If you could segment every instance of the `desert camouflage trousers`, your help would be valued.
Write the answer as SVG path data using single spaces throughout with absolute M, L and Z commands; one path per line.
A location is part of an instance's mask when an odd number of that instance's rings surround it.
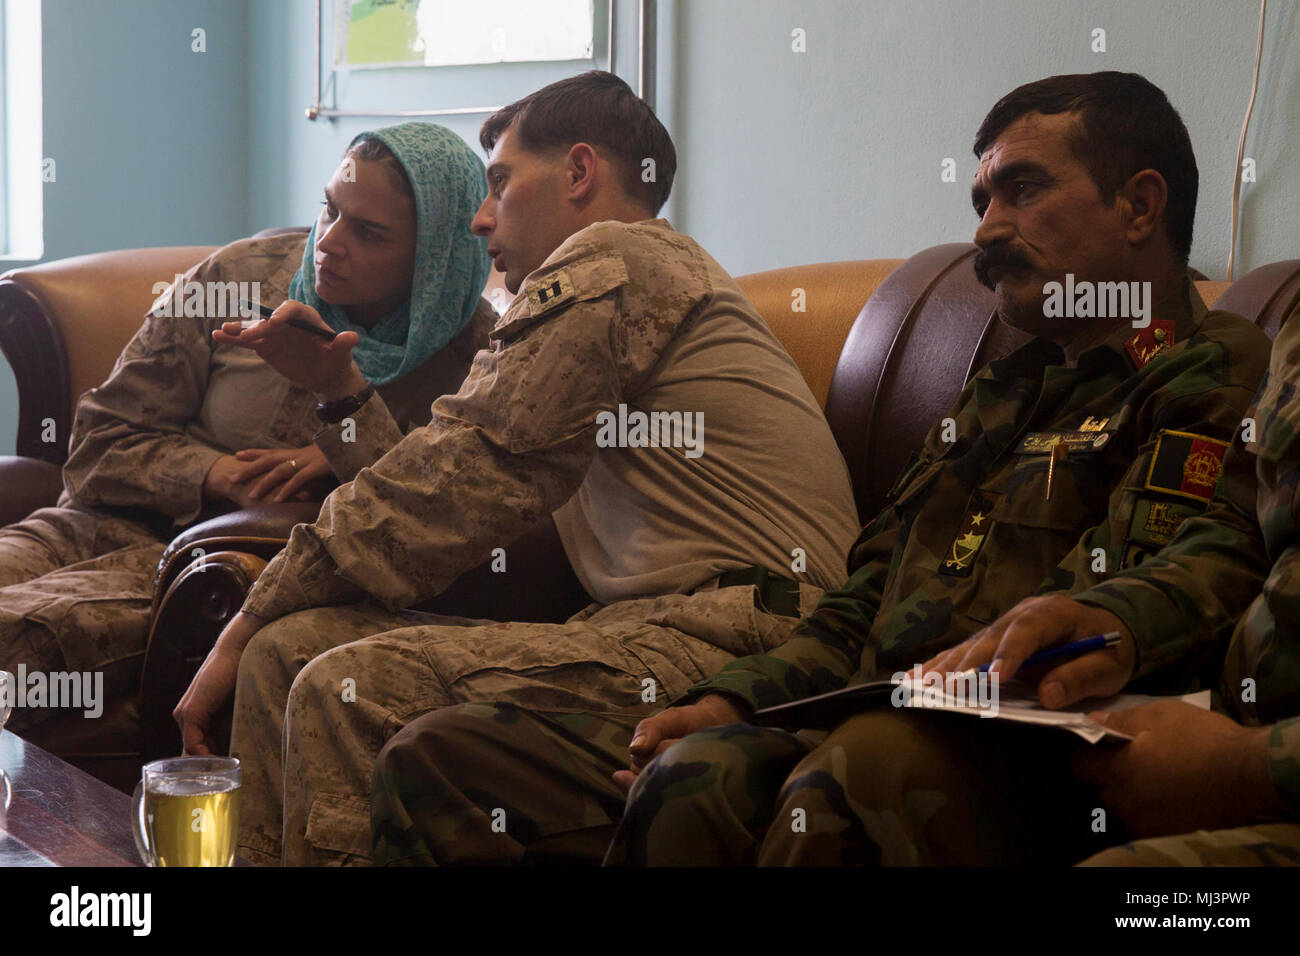
M 0 669 L 16 672 L 21 665 L 27 671 L 103 672 L 103 698 L 110 700 L 135 691 L 148 634 L 154 574 L 166 544 L 141 523 L 67 506 L 39 509 L 23 521 L 0 529 Z M 57 714 L 53 708 L 15 708 L 6 728 L 20 733 Z
M 893 710 L 856 715 L 819 739 L 741 723 L 691 735 L 658 758 L 638 778 L 605 862 L 618 865 L 1070 865 L 1086 858 L 1090 865 L 1163 865 L 1296 860 L 1300 826 L 1286 824 L 1144 841 L 1115 847 L 1128 838 L 1120 823 L 1099 814 L 1095 791 L 1075 781 L 1068 768 L 1069 754 L 1082 743 L 1049 729 L 993 723 L 969 716 Z
M 590 607 L 563 624 L 499 623 L 386 610 L 373 604 L 308 610 L 269 623 L 249 642 L 240 661 L 230 752 L 243 762 L 239 851 L 260 864 L 319 865 L 368 863 L 372 854 L 371 786 L 380 749 L 414 719 L 429 712 L 454 720 L 482 709 L 539 711 L 581 724 L 589 712 L 629 728 L 736 657 L 765 651 L 784 641 L 797 620 L 758 610 L 753 586 L 737 586 Z M 557 792 L 517 793 L 509 808 L 535 798 L 566 822 L 577 813 L 584 827 L 604 827 L 590 842 L 603 850 L 621 810 L 622 797 L 572 806 Z M 512 817 L 506 808 L 506 832 L 528 843 L 532 833 L 552 830 L 550 819 Z M 629 732 L 594 740 L 590 747 L 621 753 L 611 771 L 625 765 Z M 504 734 L 518 759 L 529 761 L 534 740 L 522 730 Z M 503 756 L 489 746 L 470 759 L 482 771 L 499 765 Z M 803 585 L 800 606 L 810 610 L 821 595 L 818 589 Z M 500 840 L 492 842 L 491 859 L 508 859 L 512 851 Z M 422 776 L 410 782 L 423 793 L 438 785 Z

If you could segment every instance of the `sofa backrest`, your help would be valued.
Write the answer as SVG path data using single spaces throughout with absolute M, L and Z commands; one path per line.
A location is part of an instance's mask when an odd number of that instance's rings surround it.
M 0 346 L 15 375 L 19 394 L 18 454 L 61 464 L 65 460 L 73 410 L 78 396 L 107 379 L 122 349 L 139 327 L 144 315 L 156 298 L 154 283 L 169 282 L 214 251 L 210 245 L 112 251 L 69 258 L 11 271 L 0 277 Z M 55 442 L 41 441 L 46 418 L 55 422 Z
M 863 307 L 883 281 L 906 260 L 900 259 L 844 261 L 783 268 L 736 277 L 738 284 L 798 366 L 818 403 L 824 408 L 843 344 Z
M 967 242 L 931 247 L 908 259 L 862 260 L 797 266 L 737 277 L 741 286 L 795 360 L 825 412 L 850 469 L 861 518 L 874 516 L 900 469 L 977 369 L 1019 345 L 1025 337 L 993 319 L 993 295 L 975 280 L 970 261 L 976 249 Z M 0 278 L 0 347 L 14 371 L 20 396 L 18 454 L 62 464 L 76 398 L 104 380 L 152 301 L 154 283 L 171 280 L 216 248 L 191 246 L 109 252 L 62 260 L 13 271 Z M 1287 316 L 1300 309 L 1300 259 L 1261 266 L 1234 283 L 1197 283 L 1207 303 L 1248 316 L 1273 337 Z M 56 442 L 40 441 L 46 417 L 56 421 Z
M 841 351 L 826 403 L 826 415 L 850 469 L 860 516 L 864 522 L 878 512 L 886 493 L 912 453 L 919 448 L 928 429 L 948 411 L 969 378 L 981 367 L 1026 342 L 1026 336 L 995 319 L 992 293 L 976 281 L 971 262 L 976 250 L 972 244 L 962 243 L 930 247 L 907 260 L 881 283 L 858 315 Z M 1244 314 L 1273 338 L 1287 317 L 1300 310 L 1300 259 L 1263 265 L 1232 284 L 1198 282 L 1198 290 L 1210 305 Z

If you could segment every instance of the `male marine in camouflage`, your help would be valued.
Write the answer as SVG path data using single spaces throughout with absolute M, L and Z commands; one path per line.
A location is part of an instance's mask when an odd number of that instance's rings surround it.
M 672 142 L 647 105 L 614 75 L 594 72 L 558 82 L 491 116 L 482 130 L 490 192 L 472 223 L 519 296 L 491 332 L 492 349 L 479 352 L 461 392 L 435 402 L 433 420 L 329 497 L 316 524 L 296 527 L 284 551 L 267 566 L 177 710 L 188 749 L 207 749 L 210 715 L 237 682 L 231 749 L 243 762 L 240 851 L 262 863 L 364 863 L 372 851 L 369 794 L 377 750 L 406 721 L 431 709 L 484 698 L 625 714 L 631 724 L 735 657 L 778 644 L 805 607 L 838 581 L 857 523 L 848 475 L 829 428 L 798 369 L 730 276 L 695 242 L 654 217 L 668 195 L 676 160 Z M 596 602 L 565 624 L 469 623 L 402 611 L 438 594 L 461 574 L 510 544 L 533 523 L 551 513 L 575 572 Z M 613 444 L 601 438 L 609 419 L 630 423 Z M 605 823 L 621 811 L 621 794 L 603 813 Z M 649 445 L 648 423 L 670 423 Z M 519 587 L 506 564 L 500 587 Z
M 606 801 L 616 785 L 604 741 L 630 738 L 633 769 L 615 774 L 623 787 L 656 754 L 692 732 L 743 720 L 750 711 L 905 669 L 988 626 L 1029 594 L 1079 591 L 1143 560 L 1211 499 L 1222 460 L 1266 365 L 1268 339 L 1241 316 L 1208 311 L 1186 277 L 1198 177 L 1187 131 L 1161 91 L 1137 75 L 1105 73 L 1051 78 L 1013 91 L 993 108 L 976 138 L 977 273 L 996 293 L 999 318 L 1036 338 L 977 374 L 898 480 L 882 513 L 865 529 L 850 554 L 850 577 L 774 651 L 738 660 L 632 731 L 625 719 L 477 704 L 428 716 L 393 739 L 380 757 L 374 789 L 376 860 L 431 862 L 548 859 L 590 832 L 552 808 Z M 781 785 L 800 760 L 839 762 L 838 751 L 790 734 L 740 724 L 692 736 L 659 759 L 634 787 L 611 861 L 676 863 L 753 861 L 774 814 Z M 1071 320 L 1044 315 L 1044 295 L 1049 283 L 1150 282 L 1150 323 L 1129 316 Z M 491 809 L 509 804 L 524 821 L 494 832 Z M 1209 562 L 1202 587 L 1215 591 L 1236 569 Z M 1129 642 L 1114 653 L 1128 662 L 1155 652 Z M 1247 501 L 1253 493 L 1249 480 L 1232 491 Z

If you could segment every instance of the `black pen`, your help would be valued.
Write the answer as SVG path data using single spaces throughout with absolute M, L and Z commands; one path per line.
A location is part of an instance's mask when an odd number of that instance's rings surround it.
M 318 327 L 302 319 L 294 318 L 287 320 L 287 324 L 295 328 L 332 342 L 335 336 L 333 332 Z M 264 319 L 269 319 L 273 314 L 275 310 L 260 303 L 256 305 L 243 300 L 242 305 L 247 309 L 258 311 Z

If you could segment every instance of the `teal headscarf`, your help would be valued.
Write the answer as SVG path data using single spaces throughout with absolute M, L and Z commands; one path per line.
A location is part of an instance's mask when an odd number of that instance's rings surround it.
M 364 377 L 374 386 L 392 382 L 418 367 L 465 327 L 477 307 L 491 268 L 485 240 L 472 234 L 470 224 L 486 193 L 484 164 L 459 136 L 436 124 L 411 122 L 359 134 L 348 147 L 370 137 L 382 141 L 399 160 L 414 191 L 417 226 L 414 272 L 409 297 L 403 305 L 368 329 L 350 323 L 343 307 L 326 304 L 315 292 L 314 249 L 317 229 L 313 224 L 300 267 L 292 279 L 288 297 L 313 307 L 336 333 L 351 330 L 361 337 L 352 354 Z

